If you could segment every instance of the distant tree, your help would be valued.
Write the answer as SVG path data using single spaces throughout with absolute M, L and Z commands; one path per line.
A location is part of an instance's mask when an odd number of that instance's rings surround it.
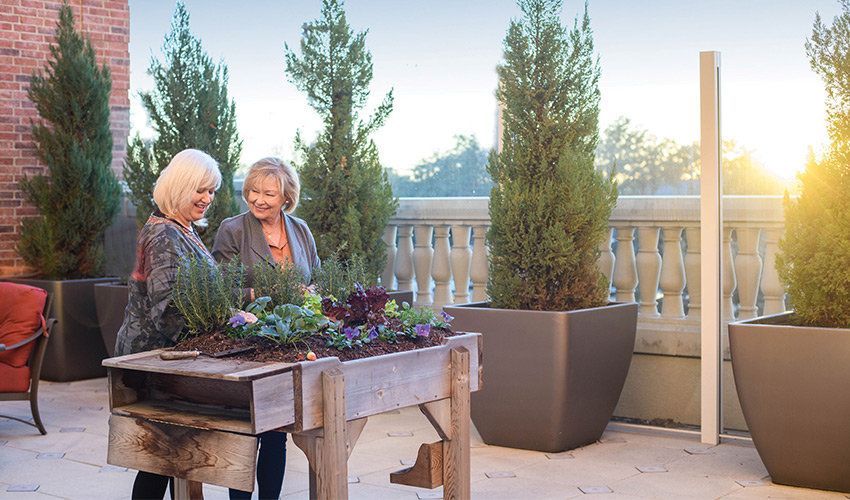
M 108 66 L 98 67 L 95 51 L 90 39 L 76 32 L 73 11 L 66 2 L 60 6 L 54 44 L 49 47 L 50 54 L 45 72 L 34 73 L 26 95 L 34 103 L 41 121 L 31 123 L 37 159 L 49 168 L 49 177 L 40 174 L 30 179 L 25 177 L 20 184 L 27 201 L 39 211 L 37 217 L 23 219 L 20 239 L 17 245 L 18 254 L 45 279 L 71 279 L 99 277 L 103 266 L 102 235 L 119 211 L 120 186 L 111 168 L 113 140 L 110 124 L 110 96 L 112 80 Z
M 735 141 L 723 141 L 722 179 L 723 185 L 723 194 L 728 195 L 781 195 L 785 188 L 782 182 L 773 174 L 766 169 L 762 163 L 752 157 L 752 152 L 741 146 Z
M 595 164 L 609 176 L 613 166 L 616 165 L 616 178 L 620 195 L 655 195 L 663 191 L 673 194 L 679 192 L 682 182 L 692 179 L 692 148 L 688 146 L 681 146 L 671 139 L 659 139 L 648 131 L 632 127 L 629 118 L 620 117 L 605 129 L 596 152 Z
M 370 276 L 376 279 L 385 266 L 386 250 L 382 237 L 384 229 L 397 206 L 390 182 L 380 163 L 377 147 L 370 135 L 383 125 L 393 106 L 392 90 L 387 94 L 373 115 L 364 121 L 359 119 L 359 111 L 366 105 L 373 73 L 371 53 L 365 47 L 366 30 L 355 35 L 347 23 L 342 1 L 324 0 L 320 19 L 305 24 L 300 58 L 286 45 L 286 67 L 289 78 L 299 90 L 307 93 L 309 103 L 319 114 L 326 126 L 314 143 L 309 144 L 296 135 L 296 150 L 301 158 L 294 163 L 300 174 L 302 186 L 302 199 L 297 212 L 307 222 L 315 237 L 320 258 L 326 259 L 336 252 L 341 260 L 348 261 L 355 255 L 363 256 Z
M 153 186 L 160 172 L 165 168 L 176 153 L 188 148 L 205 151 L 218 161 L 222 175 L 222 185 L 207 213 L 208 226 L 198 230 L 206 245 L 211 246 L 221 221 L 237 213 L 239 208 L 233 185 L 233 174 L 239 163 L 243 143 L 237 133 L 235 102 L 227 96 L 228 71 L 224 63 L 215 64 L 203 48 L 201 40 L 190 32 L 189 15 L 182 1 L 178 1 L 173 14 L 170 33 L 166 35 L 162 50 L 164 63 L 153 56 L 149 70 L 156 86 L 153 91 L 140 93 L 142 104 L 149 117 L 156 136 L 152 141 L 145 141 L 137 135 L 129 142 L 124 174 L 131 192 L 130 197 L 137 209 L 137 219 L 143 224 L 155 207 L 152 198 Z
M 394 191 L 398 196 L 419 197 L 488 196 L 492 186 L 492 182 L 486 169 L 488 151 L 482 150 L 474 136 L 455 135 L 456 145 L 449 151 L 435 154 L 431 157 L 422 161 L 415 167 L 410 178 L 396 175 L 392 177 Z

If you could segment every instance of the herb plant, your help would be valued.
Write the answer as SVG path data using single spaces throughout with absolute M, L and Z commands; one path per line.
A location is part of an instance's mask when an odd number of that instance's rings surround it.
M 190 254 L 180 259 L 176 273 L 176 279 L 172 293 L 172 301 L 185 319 L 185 325 L 191 334 L 214 332 L 223 330 L 234 310 L 238 310 L 242 302 L 241 292 L 244 282 L 243 266 L 237 261 L 217 265 L 212 265 L 207 261 Z

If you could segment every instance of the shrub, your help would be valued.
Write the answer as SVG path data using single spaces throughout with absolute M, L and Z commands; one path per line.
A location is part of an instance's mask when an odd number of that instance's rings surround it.
M 606 233 L 609 218 L 617 198 L 616 186 L 594 168 L 594 153 L 598 138 L 599 72 L 598 61 L 593 54 L 592 32 L 586 5 L 583 18 L 568 32 L 560 23 L 561 2 L 557 0 L 520 0 L 523 18 L 512 21 L 504 43 L 504 62 L 497 68 L 500 84 L 496 95 L 503 107 L 502 151 L 491 153 L 488 170 L 494 182 L 489 205 L 491 224 L 487 237 L 490 248 L 490 278 L 488 292 L 493 307 L 515 309 L 550 310 L 571 310 L 603 305 L 608 299 L 608 282 L 597 266 L 599 244 Z
M 785 194 L 785 232 L 779 243 L 780 252 L 777 256 L 776 266 L 781 280 L 786 284 L 790 300 L 794 307 L 796 320 L 806 326 L 850 328 L 850 106 L 850 88 L 846 85 L 850 77 L 850 4 L 841 1 L 843 13 L 834 20 L 832 26 L 825 26 L 817 14 L 811 39 L 806 41 L 806 51 L 813 69 L 824 81 L 827 97 L 827 122 L 831 143 L 827 151 L 819 158 L 812 153 L 803 173 L 799 175 L 802 191 L 795 201 Z
M 223 330 L 234 310 L 240 310 L 242 303 L 242 290 L 244 283 L 244 274 L 242 264 L 237 260 L 226 263 L 221 263 L 216 266 L 191 254 L 181 257 L 179 262 L 172 294 L 172 302 L 185 319 L 185 326 L 191 334 L 209 333 Z
M 49 178 L 39 174 L 31 179 L 25 177 L 21 182 L 21 188 L 27 200 L 38 210 L 39 217 L 23 219 L 17 250 L 26 263 L 47 279 L 70 279 L 99 277 L 103 266 L 102 235 L 118 213 L 120 200 L 120 186 L 111 168 L 113 139 L 110 127 L 110 108 L 111 74 L 107 65 L 98 68 L 95 51 L 89 38 L 84 38 L 76 31 L 72 8 L 65 2 L 59 9 L 55 43 L 50 46 L 50 56 L 45 73 L 36 72 L 26 93 L 43 121 L 31 123 L 37 158 L 49 168 Z

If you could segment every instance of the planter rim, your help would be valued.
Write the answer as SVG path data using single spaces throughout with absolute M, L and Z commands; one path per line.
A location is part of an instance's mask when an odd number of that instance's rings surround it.
M 494 311 L 509 311 L 529 313 L 569 313 L 594 310 L 607 307 L 632 305 L 633 304 L 637 305 L 637 302 L 609 302 L 597 307 L 569 310 L 533 310 L 513 309 L 497 308 L 489 307 L 490 301 L 483 301 L 481 302 L 473 302 L 461 304 L 449 304 L 442 307 L 445 308 L 451 308 L 455 307 L 469 309 L 484 309 Z
M 846 328 L 814 326 L 805 326 L 781 323 L 782 324 L 777 324 L 777 322 L 794 314 L 794 311 L 785 311 L 785 312 L 769 315 L 765 315 L 753 318 L 731 322 L 728 323 L 729 326 L 742 325 L 747 325 L 753 327 L 757 327 L 762 326 L 766 327 L 781 326 L 785 328 L 798 329 L 836 330 L 847 330 Z
M 108 276 L 106 277 L 89 278 L 67 279 L 53 279 L 30 277 L 8 277 L 1 279 L 4 281 L 16 281 L 20 280 L 27 281 L 52 282 L 80 282 L 103 281 L 107 280 L 118 281 L 120 278 L 116 276 L 112 277 Z

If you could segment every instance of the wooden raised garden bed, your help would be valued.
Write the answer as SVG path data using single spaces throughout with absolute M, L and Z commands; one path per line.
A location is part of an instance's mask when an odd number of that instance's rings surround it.
M 200 498 L 200 482 L 251 491 L 254 486 L 257 434 L 275 429 L 292 433 L 294 443 L 305 452 L 310 464 L 310 498 L 347 498 L 347 460 L 369 416 L 418 404 L 443 440 L 437 443 L 421 445 L 416 466 L 391 475 L 391 482 L 431 488 L 444 485 L 444 498 L 470 498 L 469 411 L 469 392 L 479 390 L 482 366 L 481 335 L 475 332 L 446 338 L 444 345 L 343 362 L 334 357 L 296 363 L 264 363 L 223 358 L 202 357 L 177 360 L 161 360 L 159 350 L 108 359 L 102 363 L 108 368 L 110 405 L 108 464 L 177 477 L 177 498 Z

